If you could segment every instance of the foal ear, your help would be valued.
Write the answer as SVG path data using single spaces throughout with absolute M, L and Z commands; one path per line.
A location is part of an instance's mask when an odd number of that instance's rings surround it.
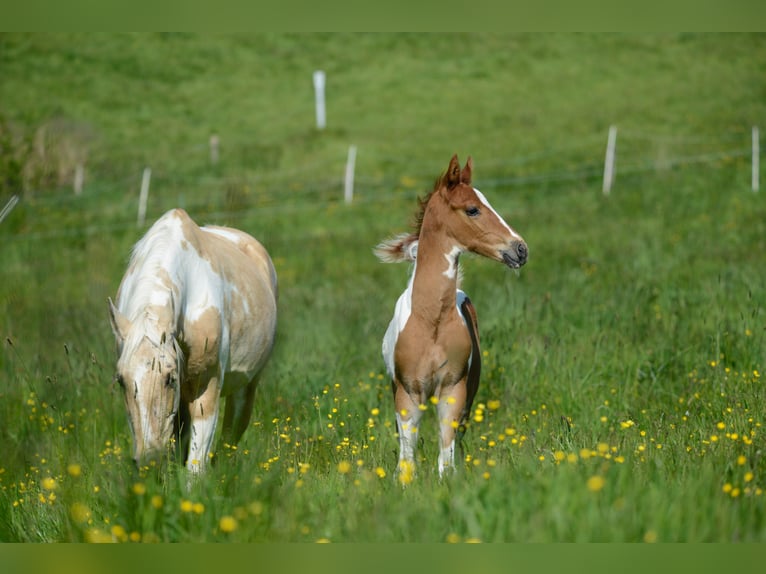
M 122 344 L 129 329 L 131 324 L 129 320 L 117 309 L 112 300 L 108 297 L 108 304 L 110 321 L 113 332 L 118 343 L 120 346 Z
M 461 176 L 461 182 L 470 186 L 471 182 L 473 165 L 472 157 L 468 156 L 466 164 L 462 171 Z
M 452 188 L 459 184 L 461 180 L 461 171 L 459 162 L 457 154 L 452 156 L 452 157 L 447 171 L 445 175 L 444 181 L 448 189 Z

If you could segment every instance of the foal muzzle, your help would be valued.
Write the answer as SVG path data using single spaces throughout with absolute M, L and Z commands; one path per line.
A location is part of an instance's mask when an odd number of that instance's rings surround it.
M 514 269 L 518 269 L 526 263 L 528 256 L 528 249 L 526 243 L 522 241 L 517 241 L 512 243 L 509 248 L 501 253 L 503 262 L 509 267 Z

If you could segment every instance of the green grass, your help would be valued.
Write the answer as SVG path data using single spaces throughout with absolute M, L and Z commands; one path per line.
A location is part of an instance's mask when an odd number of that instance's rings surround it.
M 81 197 L 50 174 L 64 159 L 36 165 L 47 174 L 22 191 L 22 201 L 0 226 L 0 541 L 346 541 L 350 542 L 535 541 L 766 541 L 766 465 L 762 453 L 764 411 L 766 203 L 750 189 L 750 129 L 766 120 L 764 36 L 414 35 L 84 36 L 0 34 L 0 117 L 21 148 L 43 126 L 55 126 L 62 138 L 50 150 L 88 149 L 86 184 Z M 275 260 L 280 282 L 278 342 L 257 395 L 253 424 L 237 448 L 219 443 L 211 472 L 191 484 L 180 467 L 136 470 L 130 465 L 130 438 L 119 388 L 112 380 L 115 360 L 105 301 L 116 292 L 132 245 L 144 231 L 134 225 L 141 170 L 152 166 L 149 220 L 180 204 L 200 221 L 238 225 L 263 241 Z M 436 473 L 436 419 L 429 411 L 422 426 L 417 477 L 405 487 L 395 477 L 397 443 L 389 383 L 384 377 L 379 344 L 409 270 L 379 263 L 370 251 L 380 239 L 407 229 L 417 202 L 455 152 L 475 157 L 475 183 L 530 245 L 530 261 L 518 274 L 476 257 L 464 257 L 464 286 L 477 307 L 484 356 L 483 375 L 459 473 L 441 482 Z M 610 197 L 601 194 L 601 173 L 607 129 L 619 125 L 617 179 Z M 311 71 L 321 66 L 328 76 L 328 129 L 314 129 Z M 345 151 L 359 146 L 354 204 L 341 202 Z M 210 166 L 206 141 L 213 130 L 221 136 L 221 163 Z M 226 533 L 224 517 L 234 517 L 237 529 Z M 20 189 L 4 186 L 0 204 Z

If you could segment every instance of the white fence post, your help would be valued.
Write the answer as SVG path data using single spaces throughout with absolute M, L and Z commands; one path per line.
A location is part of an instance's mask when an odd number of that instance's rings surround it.
M 78 163 L 75 170 L 73 187 L 75 195 L 81 195 L 84 182 L 84 166 Z
M 603 180 L 603 195 L 609 195 L 613 183 L 614 175 L 615 149 L 616 145 L 617 127 L 612 125 L 609 130 L 607 146 L 605 158 L 605 162 Z
M 151 170 L 148 166 L 143 173 L 142 181 L 139 200 L 137 223 L 138 227 L 144 226 L 146 212 L 151 174 Z
M 5 218 L 12 210 L 16 205 L 18 203 L 19 199 L 17 195 L 13 195 L 0 212 L 0 224 Z
M 217 164 L 219 160 L 219 144 L 220 142 L 218 134 L 212 134 L 209 141 L 210 153 L 210 160 L 213 165 Z
M 751 183 L 753 192 L 759 192 L 759 128 L 753 125 L 752 132 L 752 174 Z
M 356 153 L 356 146 L 352 144 L 349 148 L 346 166 L 345 175 L 344 196 L 346 204 L 351 204 L 353 197 L 355 163 Z
M 323 70 L 318 70 L 313 73 L 313 80 L 315 92 L 316 123 L 319 130 L 324 129 L 326 125 L 325 102 L 325 74 Z

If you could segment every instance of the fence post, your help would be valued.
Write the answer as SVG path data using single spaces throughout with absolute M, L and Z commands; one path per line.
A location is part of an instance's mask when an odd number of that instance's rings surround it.
M 143 173 L 142 181 L 139 200 L 137 223 L 138 227 L 143 227 L 145 220 L 151 174 L 151 170 L 148 166 Z
M 348 152 L 345 175 L 344 196 L 346 204 L 350 204 L 353 198 L 354 176 L 356 152 L 356 145 L 350 145 Z
M 313 80 L 315 92 L 316 123 L 319 130 L 324 129 L 326 125 L 325 104 L 325 74 L 323 70 L 318 70 L 313 73 Z
M 0 224 L 5 218 L 11 211 L 19 201 L 18 195 L 13 195 L 6 204 L 0 212 Z
M 84 167 L 82 164 L 78 163 L 75 169 L 74 180 L 73 186 L 75 195 L 81 195 L 84 182 Z
M 614 177 L 615 148 L 616 146 L 617 126 L 612 125 L 609 129 L 608 139 L 605 158 L 605 162 L 603 180 L 603 194 L 607 195 L 610 193 Z
M 212 134 L 209 141 L 210 153 L 210 160 L 212 165 L 216 165 L 219 160 L 219 144 L 220 142 L 218 134 Z
M 759 130 L 757 126 L 753 126 L 752 131 L 752 174 L 751 183 L 753 192 L 759 192 Z

